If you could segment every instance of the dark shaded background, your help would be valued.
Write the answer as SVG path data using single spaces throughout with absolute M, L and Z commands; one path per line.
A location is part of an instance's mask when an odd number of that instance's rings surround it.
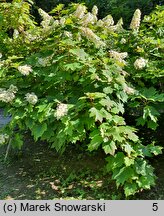
M 39 7 L 46 11 L 46 12 L 50 12 L 51 10 L 59 4 L 63 4 L 66 6 L 72 2 L 75 3 L 85 3 L 89 10 L 91 10 L 94 5 L 97 5 L 99 9 L 98 17 L 101 18 L 105 17 L 106 15 L 111 14 L 116 22 L 122 17 L 124 22 L 125 27 L 129 26 L 129 24 L 133 15 L 134 11 L 138 8 L 142 11 L 142 16 L 149 14 L 157 5 L 164 5 L 164 0 L 33 0 L 34 4 L 32 8 L 32 13 L 36 18 L 37 22 L 39 19 L 39 15 L 37 11 Z M 0 0 L 0 2 L 12 2 L 12 0 Z
M 129 25 L 130 22 L 134 12 L 138 7 L 142 12 L 142 16 L 149 14 L 156 6 L 157 5 L 162 5 L 164 4 L 164 0 L 35 0 L 34 13 L 36 8 L 39 7 L 48 12 L 50 11 L 56 6 L 61 3 L 67 5 L 72 2 L 77 3 L 85 3 L 89 10 L 91 10 L 93 6 L 93 5 L 97 5 L 99 9 L 99 15 L 98 13 L 99 18 L 102 18 L 109 14 L 113 15 L 114 21 L 118 21 L 122 16 L 124 21 L 125 26 Z

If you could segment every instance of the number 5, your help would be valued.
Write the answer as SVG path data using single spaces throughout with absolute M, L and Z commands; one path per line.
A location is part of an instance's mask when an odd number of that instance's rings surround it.
M 158 209 L 158 203 L 153 203 L 152 209 L 153 211 L 157 211 Z

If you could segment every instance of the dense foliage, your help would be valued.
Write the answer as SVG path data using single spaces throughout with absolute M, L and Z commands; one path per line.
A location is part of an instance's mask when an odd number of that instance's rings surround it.
M 153 169 L 147 158 L 162 153 L 162 147 L 156 146 L 153 142 L 145 145 L 141 142 L 141 138 L 137 134 L 138 129 L 142 130 L 141 126 L 146 125 L 155 131 L 160 111 L 157 107 L 163 104 L 164 100 L 162 81 L 164 75 L 162 62 L 164 45 L 162 36 L 164 27 L 161 21 L 164 17 L 163 7 L 158 7 L 156 11 L 145 18 L 140 29 L 140 22 L 141 14 L 140 10 L 136 10 L 130 25 L 130 30 L 123 29 L 122 18 L 115 25 L 111 14 L 101 20 L 97 19 L 98 8 L 94 6 L 91 13 L 87 11 L 86 6 L 73 4 L 66 8 L 60 4 L 48 14 L 41 9 L 38 10 L 43 22 L 39 24 L 35 23 L 33 18 L 30 14 L 30 1 L 13 0 L 13 3 L 0 3 L 0 50 L 1 54 L 0 69 L 0 98 L 1 104 L 12 117 L 11 121 L 3 130 L 3 134 L 0 135 L 0 143 L 10 145 L 17 148 L 21 148 L 23 144 L 23 135 L 29 129 L 36 142 L 38 139 L 47 141 L 54 148 L 62 153 L 68 145 L 82 145 L 86 150 L 93 151 L 101 149 L 105 152 L 107 164 L 106 169 L 110 172 L 118 187 L 123 187 L 127 197 L 143 189 L 148 189 L 155 184 L 155 177 Z M 136 118 L 138 127 L 134 125 L 127 125 L 125 116 Z

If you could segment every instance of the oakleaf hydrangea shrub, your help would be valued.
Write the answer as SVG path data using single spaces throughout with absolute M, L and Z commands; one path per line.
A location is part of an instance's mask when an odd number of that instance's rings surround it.
M 88 12 L 86 6 L 79 4 L 73 4 L 66 8 L 62 5 L 58 5 L 49 15 L 41 9 L 38 10 L 42 19 L 40 25 L 35 23 L 29 12 L 30 8 L 30 4 L 19 0 L 15 0 L 11 3 L 2 3 L 1 6 L 0 44 L 1 42 L 0 81 L 0 100 L 6 110 L 12 117 L 10 123 L 2 129 L 2 133 L 0 137 L 0 144 L 6 144 L 10 143 L 13 147 L 21 148 L 23 144 L 23 135 L 25 131 L 29 130 L 35 141 L 40 140 L 46 140 L 53 148 L 62 153 L 68 145 L 80 145 L 82 142 L 87 151 L 95 151 L 102 148 L 105 153 L 107 164 L 106 168 L 108 172 L 112 173 L 112 178 L 116 181 L 117 187 L 122 186 L 126 196 L 130 196 L 144 189 L 148 189 L 155 184 L 155 179 L 154 170 L 147 159 L 149 157 L 160 154 L 162 148 L 151 143 L 148 145 L 143 145 L 137 135 L 137 129 L 133 126 L 127 125 L 124 116 L 126 112 L 125 106 L 130 102 L 128 101 L 138 97 L 138 91 L 132 83 L 126 68 L 130 63 L 128 50 L 123 50 L 125 44 L 127 39 L 118 40 L 121 35 L 133 34 L 133 29 L 138 35 L 139 27 L 139 21 L 135 22 L 135 17 L 132 21 L 131 30 L 127 31 L 122 28 L 122 18 L 115 25 L 111 14 L 101 20 L 97 19 L 98 8 L 94 5 L 92 12 Z M 147 62 L 140 57 L 138 63 L 134 61 L 139 70 L 146 67 Z M 14 11 L 6 16 L 5 9 Z M 134 15 L 139 17 L 139 11 Z M 12 34 L 8 33 L 12 27 Z

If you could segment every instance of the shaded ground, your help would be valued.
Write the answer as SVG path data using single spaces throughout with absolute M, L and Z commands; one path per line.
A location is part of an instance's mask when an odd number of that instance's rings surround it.
M 117 190 L 113 181 L 111 180 L 109 175 L 105 175 L 101 169 L 104 164 L 102 153 L 96 154 L 92 156 L 83 152 L 79 154 L 79 151 L 73 147 L 69 148 L 63 155 L 59 155 L 53 150 L 48 148 L 45 143 L 32 144 L 32 140 L 27 140 L 27 144 L 22 152 L 17 152 L 4 163 L 4 149 L 0 149 L 1 154 L 0 169 L 0 199 L 125 199 L 122 192 Z M 153 161 L 158 178 L 157 181 L 157 185 L 149 191 L 144 191 L 130 199 L 164 199 L 164 174 L 163 169 L 164 161 L 164 157 L 160 157 Z
M 47 144 L 43 143 L 34 143 L 32 139 L 27 135 L 24 147 L 22 151 L 14 150 L 10 151 L 6 162 L 4 162 L 6 147 L 0 147 L 0 199 L 34 199 L 90 199 L 125 199 L 123 192 L 116 189 L 115 182 L 111 180 L 110 175 L 106 175 L 102 168 L 104 165 L 104 156 L 102 152 L 92 155 L 76 148 L 76 146 L 70 146 L 63 155 L 59 155 L 55 150 L 48 148 Z M 129 199 L 152 199 L 156 200 L 160 199 L 164 200 L 164 155 L 157 157 L 151 161 L 155 169 L 158 178 L 156 182 L 156 186 L 150 190 L 142 192 Z M 163 129 L 164 123 L 162 120 L 161 126 L 156 135 L 158 138 L 159 144 L 163 145 L 164 136 Z M 0 116 L 1 120 L 3 120 L 1 111 Z M 6 123 L 1 121 L 2 125 Z
M 101 169 L 101 168 L 104 163 L 103 157 L 100 155 L 101 153 L 91 156 L 83 153 L 79 154 L 75 147 L 69 148 L 63 155 L 59 155 L 53 150 L 47 148 L 44 143 L 36 144 L 32 144 L 29 139 L 29 145 L 26 146 L 22 154 L 21 152 L 16 154 L 5 163 L 2 160 L 4 156 L 4 152 L 1 148 L 0 177 L 0 199 L 58 199 L 62 198 L 69 199 L 110 199 L 119 198 L 119 194 L 114 193 L 116 190 L 114 182 L 110 180 L 110 177 L 105 175 Z

